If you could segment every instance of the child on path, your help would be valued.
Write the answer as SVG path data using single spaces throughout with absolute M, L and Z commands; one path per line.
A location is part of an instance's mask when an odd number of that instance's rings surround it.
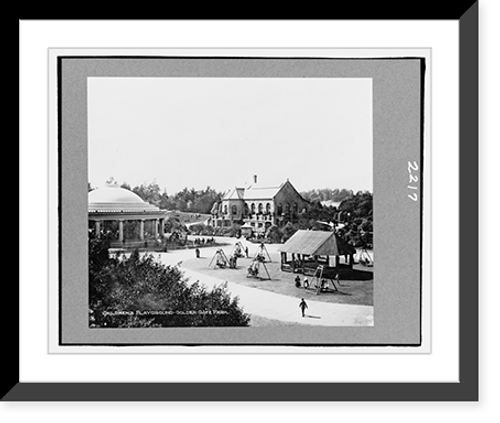
M 304 299 L 305 298 L 302 298 L 300 303 L 299 304 L 299 308 L 300 308 L 302 313 L 302 317 L 305 317 L 305 309 L 309 308 L 308 307 L 307 304 Z

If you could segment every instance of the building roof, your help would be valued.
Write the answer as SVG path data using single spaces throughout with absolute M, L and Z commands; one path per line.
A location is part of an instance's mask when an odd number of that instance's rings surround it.
M 105 186 L 107 187 L 98 188 L 88 193 L 88 211 L 91 213 L 119 213 L 123 212 L 127 213 L 148 212 L 158 212 L 159 208 L 142 200 L 140 196 L 129 190 L 115 186 Z
M 229 191 L 224 195 L 223 199 L 226 200 L 240 200 L 244 199 L 244 188 L 235 187 L 235 188 Z
M 356 254 L 356 250 L 349 244 L 341 239 L 336 233 L 328 231 L 317 231 L 299 230 L 284 244 L 277 250 L 281 252 L 309 255 L 320 255 L 335 256 Z
M 278 186 L 266 186 L 254 184 L 246 189 L 244 192 L 244 199 L 247 200 L 271 199 L 273 199 L 277 194 L 283 186 L 285 184 L 281 184 Z

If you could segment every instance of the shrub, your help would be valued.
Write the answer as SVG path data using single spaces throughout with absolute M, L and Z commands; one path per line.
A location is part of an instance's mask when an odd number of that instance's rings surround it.
M 166 266 L 149 255 L 140 256 L 136 249 L 129 257 L 109 257 L 103 253 L 105 246 L 99 246 L 100 240 L 93 240 L 89 260 L 90 304 L 90 327 L 171 327 L 194 326 L 248 326 L 249 316 L 240 308 L 237 297 L 232 298 L 227 289 L 227 283 L 209 290 L 197 282 L 190 284 L 177 266 Z
M 283 236 L 282 232 L 278 226 L 277 225 L 273 225 L 268 228 L 268 229 L 266 233 L 266 237 L 268 238 L 271 243 L 277 243 L 281 242 Z
M 282 229 L 282 241 L 285 242 L 296 232 L 298 228 L 290 222 L 288 222 Z

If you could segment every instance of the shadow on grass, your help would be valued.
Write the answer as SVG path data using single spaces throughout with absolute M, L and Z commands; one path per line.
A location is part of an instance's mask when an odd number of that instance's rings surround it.
M 320 316 L 316 316 L 307 314 L 303 317 L 307 318 L 316 319 L 321 319 L 321 317 Z
M 330 294 L 335 295 L 352 296 L 352 294 L 347 292 L 345 292 L 338 290 L 334 290 L 330 288 L 325 290 L 325 289 L 321 291 L 319 295 Z M 306 289 L 306 291 L 317 292 L 317 291 L 318 290 L 309 288 L 310 289 Z

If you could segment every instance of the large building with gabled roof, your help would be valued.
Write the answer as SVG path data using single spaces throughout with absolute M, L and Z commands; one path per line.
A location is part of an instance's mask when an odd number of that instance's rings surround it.
M 289 180 L 278 185 L 272 185 L 258 184 L 254 176 L 254 184 L 246 187 L 236 187 L 226 192 L 220 203 L 213 204 L 212 213 L 212 226 L 217 227 L 230 226 L 234 223 L 243 223 L 246 228 L 250 228 L 254 233 L 265 233 L 269 227 L 275 224 L 281 226 L 289 222 L 297 222 L 300 215 L 309 209 L 310 203 L 302 197 Z

